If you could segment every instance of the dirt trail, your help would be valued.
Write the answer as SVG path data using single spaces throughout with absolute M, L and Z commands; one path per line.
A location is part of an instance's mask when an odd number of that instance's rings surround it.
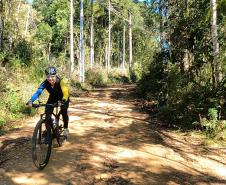
M 35 122 L 38 118 L 27 121 L 23 123 L 24 127 L 4 136 L 0 137 L 0 185 L 110 185 L 135 185 L 167 184 L 171 185 L 178 184 L 226 184 L 226 152 L 225 148 L 209 148 L 204 146 L 202 141 L 192 136 L 177 134 L 171 131 L 167 131 L 164 127 L 156 126 L 158 121 L 138 109 L 136 100 L 130 95 L 133 90 L 133 86 L 116 86 L 111 88 L 99 89 L 85 96 L 77 98 L 72 98 L 70 109 L 70 136 L 69 140 L 63 147 L 53 148 L 49 164 L 44 170 L 38 171 L 34 166 L 31 160 L 31 134 L 33 130 Z

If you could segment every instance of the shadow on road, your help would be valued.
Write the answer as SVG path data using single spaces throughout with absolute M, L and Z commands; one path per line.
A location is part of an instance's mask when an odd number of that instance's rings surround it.
M 209 166 L 199 166 L 200 162 L 198 156 L 222 166 L 226 169 L 224 161 L 213 158 L 207 158 L 207 154 L 200 142 L 197 143 L 189 142 L 175 135 L 171 134 L 168 130 L 156 123 L 159 120 L 154 120 L 151 116 L 140 111 L 139 107 L 136 107 L 138 100 L 134 99 L 134 86 L 120 86 L 107 89 L 100 89 L 84 97 L 77 98 L 72 100 L 70 112 L 70 137 L 67 143 L 63 147 L 53 148 L 49 164 L 44 170 L 38 171 L 32 163 L 31 156 L 31 145 L 29 137 L 23 136 L 10 141 L 4 141 L 0 151 L 0 156 L 8 160 L 1 162 L 0 167 L 6 170 L 4 177 L 6 180 L 0 180 L 0 182 L 8 182 L 5 184 L 39 184 L 86 185 L 122 185 L 181 184 L 225 184 L 226 180 L 220 177 L 215 173 L 208 170 Z M 212 154 L 217 155 L 217 151 L 207 151 Z

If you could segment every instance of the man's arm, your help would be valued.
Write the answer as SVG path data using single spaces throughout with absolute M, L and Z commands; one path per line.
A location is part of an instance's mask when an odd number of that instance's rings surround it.
M 69 97 L 69 89 L 66 84 L 64 80 L 62 79 L 60 83 L 61 89 L 63 94 L 63 98 L 62 99 L 67 101 Z
M 32 96 L 30 100 L 32 103 L 36 100 L 37 100 L 40 95 L 41 95 L 43 91 L 46 87 L 46 85 L 45 80 L 44 83 L 43 81 L 37 90 Z

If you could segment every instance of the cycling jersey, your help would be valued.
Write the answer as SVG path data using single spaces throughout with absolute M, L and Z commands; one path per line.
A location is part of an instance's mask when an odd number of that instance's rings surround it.
M 65 99 L 67 102 L 69 98 L 69 91 L 67 86 L 64 80 L 60 78 L 57 75 L 56 80 L 56 82 L 52 88 L 51 85 L 48 81 L 47 79 L 41 83 L 39 87 L 36 92 L 35 92 L 31 98 L 31 101 L 34 102 L 42 93 L 44 89 L 46 89 L 50 95 L 49 98 L 49 99 L 57 101 L 60 100 Z

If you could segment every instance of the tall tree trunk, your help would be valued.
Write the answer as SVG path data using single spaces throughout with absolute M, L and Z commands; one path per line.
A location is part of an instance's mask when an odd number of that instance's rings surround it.
M 111 54 L 111 0 L 109 0 L 109 23 L 108 38 L 108 53 L 107 68 L 107 69 L 108 74 L 110 70 L 110 66 Z
M 120 70 L 121 62 L 120 63 L 121 60 L 121 56 L 120 43 L 120 33 L 118 30 L 118 67 Z
M 24 36 L 25 38 L 27 35 L 29 25 L 29 21 L 31 9 L 31 5 L 28 5 L 28 11 L 26 21 L 25 31 Z
M 49 43 L 48 47 L 48 51 L 47 60 L 50 61 L 50 57 L 51 49 L 51 43 Z
M 76 61 L 78 61 L 78 65 L 79 65 L 80 59 L 79 60 L 80 56 L 79 57 L 80 53 L 80 33 L 75 32 L 74 35 L 74 39 L 75 37 L 74 41 L 76 41 L 76 44 L 74 46 L 74 59 L 76 56 Z
M 187 14 L 189 14 L 189 0 L 185 0 L 185 9 Z
M 64 61 L 66 61 L 67 49 L 68 41 L 67 37 L 65 40 L 64 53 Z M 70 74 L 70 67 L 68 69 L 69 69 L 68 74 Z M 66 62 L 65 65 L 68 65 Z M 69 62 L 69 67 L 70 65 L 70 64 Z M 70 75 L 69 76 L 70 78 Z
M 132 51 L 132 22 L 131 13 L 129 13 L 129 68 L 131 71 L 132 63 L 132 56 L 133 58 Z
M 108 46 L 106 42 L 105 47 L 105 67 L 107 71 L 108 69 Z
M 125 24 L 123 27 L 123 50 L 122 63 L 122 70 L 124 74 L 125 72 Z
M 4 13 L 4 7 L 3 2 L 4 1 L 0 0 L 0 51 L 3 50 L 3 37 L 4 31 L 3 33 L 4 29 L 4 15 L 3 17 Z
M 212 15 L 211 28 L 212 34 L 213 52 L 214 60 L 213 58 L 214 68 L 214 73 L 215 79 L 212 80 L 214 81 L 212 82 L 217 83 L 213 85 L 216 86 L 217 86 L 218 83 L 221 82 L 223 77 L 221 64 L 218 57 L 219 55 L 219 45 L 218 40 L 217 23 L 217 5 L 216 0 L 211 0 Z
M 190 68 L 192 64 L 193 54 L 191 53 L 189 49 L 185 49 L 184 51 L 183 62 L 183 66 L 184 64 L 183 68 L 184 72 L 189 71 Z
M 91 68 L 93 67 L 94 63 L 94 30 L 93 26 L 94 27 L 93 23 L 94 23 L 93 8 L 93 0 L 91 0 L 91 29 L 90 44 L 90 51 L 91 49 L 90 54 L 90 64 Z
M 184 59 L 183 57 L 184 70 L 185 72 L 189 71 L 190 68 L 192 64 L 193 54 L 191 51 L 191 48 L 189 48 L 194 46 L 190 46 L 189 43 L 189 36 L 187 30 L 185 30 L 185 37 L 187 38 L 185 38 L 188 45 L 188 48 L 184 50 Z M 185 16 L 189 16 L 189 0 L 185 0 Z
M 80 73 L 79 76 L 79 80 L 82 84 L 83 83 L 85 79 L 84 76 L 84 45 L 83 34 L 84 36 L 83 29 L 83 23 L 84 19 L 83 8 L 83 0 L 80 0 L 80 55 L 79 59 L 80 59 L 79 65 L 80 63 L 79 68 Z
M 73 6 L 73 0 L 70 0 L 70 62 L 69 73 L 69 77 L 70 75 L 74 70 L 74 40 L 73 25 L 73 13 L 74 15 Z
M 160 43 L 160 47 L 162 51 L 163 48 L 163 18 L 162 13 L 163 9 L 162 4 L 162 0 L 159 0 L 159 9 L 160 23 L 159 22 L 160 26 L 159 24 L 159 29 Z
M 4 22 L 0 14 L 0 52 L 3 48 L 3 34 L 4 32 L 3 33 L 4 27 Z
M 17 9 L 16 22 L 18 27 L 19 15 L 21 3 L 21 0 L 19 0 L 19 3 Z

